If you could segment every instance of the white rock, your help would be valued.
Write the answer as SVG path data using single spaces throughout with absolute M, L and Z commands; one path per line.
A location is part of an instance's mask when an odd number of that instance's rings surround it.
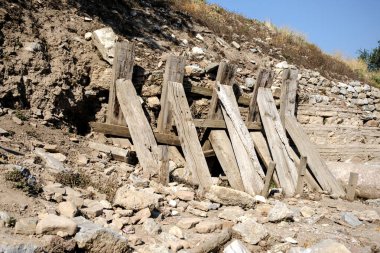
M 180 239 L 184 239 L 185 238 L 183 232 L 180 228 L 176 226 L 172 226 L 169 230 L 168 232 L 173 235 Z
M 263 225 L 258 223 L 254 220 L 249 218 L 243 220 L 243 222 L 236 225 L 232 227 L 232 230 L 241 236 L 243 241 L 244 241 L 250 244 L 255 245 L 259 243 L 262 240 L 269 234 Z
M 254 198 L 255 202 L 258 203 L 266 203 L 267 202 L 266 198 L 260 195 L 255 195 Z
M 58 235 L 62 236 L 73 235 L 76 233 L 77 227 L 76 223 L 72 220 L 68 218 L 51 214 L 48 214 L 43 218 L 39 221 L 36 227 L 36 233 L 39 234 L 43 234 Z
M 63 202 L 59 203 L 57 208 L 59 213 L 64 216 L 68 218 L 72 218 L 75 217 L 78 212 L 76 205 L 69 201 L 65 202 Z
M 226 247 L 223 251 L 223 253 L 250 253 L 250 251 L 246 248 L 242 242 L 238 240 L 234 240 L 233 242 Z
M 147 207 L 152 211 L 154 207 L 158 206 L 158 202 L 159 198 L 156 194 L 140 191 L 139 191 L 132 189 L 127 185 L 125 185 L 117 190 L 115 196 L 113 205 L 116 206 L 120 206 L 126 208 L 124 209 L 133 210 L 139 210 L 143 209 Z
M 170 205 L 168 206 L 175 208 L 177 206 L 177 202 L 174 200 L 169 200 L 168 204 Z
M 231 43 L 236 49 L 240 50 L 241 47 L 240 44 L 236 43 L 238 42 L 232 41 L 232 43 Z
M 198 47 L 193 47 L 192 50 L 192 55 L 197 56 L 203 56 L 205 53 L 203 49 Z
M 92 33 L 90 32 L 85 33 L 85 37 L 84 35 L 85 40 L 89 41 L 89 39 L 90 41 L 92 37 Z
M 289 66 L 287 62 L 286 61 L 282 61 L 284 62 L 281 62 L 275 65 L 275 67 L 281 69 L 285 69 L 289 68 Z
M 204 41 L 204 39 L 202 35 L 198 33 L 196 36 L 197 39 L 201 41 Z
M 104 60 L 106 60 L 109 64 L 113 65 L 115 41 L 116 42 L 117 41 L 117 37 L 115 33 L 113 31 L 111 27 L 104 27 L 106 28 L 99 29 L 93 32 L 93 42 L 101 54 Z
M 278 201 L 277 202 L 273 208 L 269 211 L 268 217 L 270 222 L 277 222 L 281 221 L 285 219 L 289 219 L 293 218 L 294 213 L 289 209 L 285 203 Z

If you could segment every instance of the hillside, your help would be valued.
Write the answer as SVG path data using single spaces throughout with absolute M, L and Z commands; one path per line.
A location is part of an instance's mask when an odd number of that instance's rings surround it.
M 290 252 L 313 252 L 333 250 L 337 252 L 378 252 L 380 248 L 378 228 L 380 218 L 378 173 L 380 158 L 380 90 L 363 81 L 350 67 L 294 34 L 255 20 L 249 20 L 202 1 L 180 0 L 60 0 L 0 0 L 0 252 Z M 289 197 L 275 176 L 270 183 L 270 197 L 264 197 L 234 188 L 223 168 L 223 162 L 240 163 L 234 155 L 229 161 L 219 161 L 215 146 L 206 143 L 211 130 L 198 127 L 188 139 L 204 146 L 198 157 L 192 158 L 195 165 L 204 160 L 213 185 L 206 193 L 199 184 L 194 184 L 188 157 L 189 152 L 183 144 L 182 130 L 177 124 L 173 131 L 162 133 L 158 128 L 166 66 L 173 55 L 184 57 L 183 88 L 187 95 L 178 97 L 188 102 L 191 114 L 187 114 L 184 121 L 194 129 L 193 118 L 202 126 L 211 113 L 213 89 L 222 65 L 233 69 L 230 80 L 238 97 L 237 114 L 239 119 L 249 120 L 249 105 L 263 70 L 271 72 L 270 95 L 274 97 L 274 111 L 280 107 L 285 72 L 297 73 L 295 95 L 296 118 L 337 181 L 345 189 L 351 171 L 360 174 L 354 202 L 321 188 L 302 183 L 302 193 Z M 122 40 L 135 47 L 132 81 L 136 95 L 126 102 L 141 106 L 143 119 L 131 122 L 142 128 L 117 135 L 99 133 L 93 125 L 106 123 L 111 89 L 114 85 L 115 47 Z M 167 167 L 170 172 L 170 184 L 159 184 L 155 175 L 146 175 L 142 157 L 138 153 L 142 145 L 129 136 L 136 133 L 149 139 L 149 133 L 143 130 L 145 119 L 153 137 L 167 138 L 175 144 L 168 147 Z M 250 129 L 262 136 L 267 152 L 256 158 L 268 173 L 268 160 L 274 157 L 264 123 L 256 120 Z M 287 144 L 294 154 L 291 162 L 298 166 L 301 155 L 291 137 L 284 134 Z M 216 129 L 225 133 L 228 126 L 225 113 Z M 149 146 L 145 148 L 164 161 L 165 154 Z M 234 145 L 232 152 L 238 153 L 239 145 Z M 221 150 L 228 150 L 227 145 L 220 145 Z M 165 150 L 157 140 L 158 148 Z

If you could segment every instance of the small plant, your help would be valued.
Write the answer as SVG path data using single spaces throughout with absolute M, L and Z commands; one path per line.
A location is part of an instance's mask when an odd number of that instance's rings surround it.
M 56 174 L 55 177 L 56 181 L 61 184 L 66 186 L 75 187 L 85 188 L 89 186 L 90 186 L 91 181 L 88 176 L 84 173 L 80 171 L 81 172 L 76 173 L 70 172 L 61 172 Z
M 20 119 L 20 120 L 25 121 L 29 119 L 29 117 L 24 114 L 23 113 L 22 111 L 18 110 L 15 112 L 15 116 Z
M 28 173 L 24 173 L 18 169 L 14 169 L 14 170 L 6 172 L 5 175 L 5 179 L 13 183 L 13 187 L 20 189 L 25 192 L 26 192 L 31 195 L 37 195 L 42 192 L 42 188 L 40 184 L 36 182 L 35 178 Z

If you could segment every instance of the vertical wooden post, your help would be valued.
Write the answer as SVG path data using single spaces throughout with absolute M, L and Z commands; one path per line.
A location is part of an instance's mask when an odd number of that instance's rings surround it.
M 274 162 L 270 162 L 268 168 L 266 175 L 264 180 L 265 180 L 263 189 L 261 194 L 266 198 L 268 197 L 270 184 L 271 180 L 273 176 L 276 164 Z
M 168 93 L 168 83 L 171 82 L 183 83 L 184 74 L 185 68 L 185 58 L 180 56 L 170 55 L 167 60 L 163 80 L 161 98 L 161 110 L 158 119 L 157 126 L 157 130 L 160 132 L 166 133 L 170 132 L 172 125 L 172 111 L 169 104 Z M 169 157 L 167 153 L 168 146 L 166 145 L 162 147 L 161 165 L 159 173 L 159 182 L 165 186 L 169 182 Z
M 232 86 L 234 81 L 234 76 L 237 68 L 236 65 L 225 63 L 227 62 L 221 62 L 218 69 L 216 80 L 214 87 L 215 88 L 217 88 L 217 83 L 221 83 L 222 84 Z M 223 117 L 219 106 L 218 105 L 218 98 L 217 93 L 215 89 L 213 89 L 213 92 L 210 104 L 208 116 L 209 119 L 223 119 Z
M 290 71 L 289 69 L 284 69 L 283 72 L 283 76 L 281 89 L 280 104 L 280 113 L 279 111 L 280 119 L 281 123 L 285 130 L 285 117 L 288 98 L 289 79 Z
M 169 181 L 169 170 L 168 145 L 163 145 L 158 147 L 160 147 L 161 154 L 160 156 L 161 164 L 159 169 L 158 178 L 159 182 L 163 185 L 168 185 Z
M 157 127 L 158 132 L 166 132 L 170 131 L 171 123 L 171 116 L 170 109 L 168 101 L 168 82 L 172 82 L 183 83 L 184 74 L 185 68 L 185 58 L 180 56 L 170 55 L 167 60 L 165 70 L 162 87 L 161 100 L 161 110 L 158 118 Z
M 256 84 L 250 101 L 249 108 L 248 118 L 248 122 L 256 121 L 258 122 L 260 121 L 259 112 L 257 104 L 257 98 L 259 86 L 260 87 L 270 88 L 273 82 L 273 78 L 274 76 L 273 71 L 272 71 L 265 69 L 260 69 L 258 75 Z
M 358 182 L 358 177 L 359 177 L 358 173 L 351 172 L 350 174 L 349 181 L 347 188 L 346 199 L 350 201 L 353 201 L 355 198 L 356 189 Z
M 301 156 L 300 161 L 298 167 L 298 176 L 296 188 L 296 194 L 302 194 L 303 191 L 304 179 L 306 171 L 307 159 L 307 157 L 303 156 Z
M 123 114 L 120 109 L 120 106 L 117 99 L 116 94 L 116 81 L 119 79 L 123 79 L 132 80 L 134 60 L 134 55 L 135 47 L 134 43 L 126 41 L 117 42 L 115 46 L 115 56 L 113 66 L 113 80 L 109 90 L 109 100 L 107 114 L 107 123 L 109 124 L 126 125 Z

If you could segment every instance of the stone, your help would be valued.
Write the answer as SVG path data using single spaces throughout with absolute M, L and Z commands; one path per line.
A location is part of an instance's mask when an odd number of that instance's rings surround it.
M 77 164 L 82 165 L 87 165 L 88 161 L 88 158 L 83 154 L 78 154 L 77 157 L 77 161 L 76 159 Z
M 256 82 L 254 78 L 245 78 L 245 87 L 251 89 L 253 88 Z
M 205 195 L 205 197 L 214 202 L 215 202 L 228 206 L 239 206 L 243 208 L 253 208 L 255 204 L 255 201 L 253 197 L 247 193 L 229 188 L 215 185 L 212 185 L 209 190 Z
M 196 33 L 196 39 L 201 40 L 199 41 L 204 41 L 204 39 L 202 35 L 198 33 L 197 35 Z
M 187 212 L 200 217 L 206 217 L 208 216 L 207 212 L 199 210 L 200 209 L 196 209 L 190 206 L 188 206 L 186 210 Z
M 43 148 L 44 148 L 45 151 L 52 153 L 58 152 L 57 145 L 51 144 L 45 144 Z
M 169 206 L 174 208 L 177 207 L 177 202 L 174 200 L 169 200 L 168 202 Z
M 223 251 L 223 253 L 250 253 L 251 251 L 246 248 L 244 244 L 240 241 L 239 240 L 235 240 L 227 246 Z
M 231 206 L 229 207 L 225 207 L 223 211 L 219 213 L 218 217 L 222 219 L 228 220 L 233 222 L 236 223 L 240 217 L 244 215 L 245 213 L 245 212 L 241 207 L 237 206 Z
M 68 218 L 72 218 L 76 216 L 78 212 L 77 207 L 76 205 L 69 201 L 65 201 L 67 202 L 62 202 L 58 204 L 57 211 L 58 209 L 58 213 Z
M 173 226 L 169 229 L 168 233 L 173 235 L 180 239 L 184 239 L 185 238 L 184 235 L 183 231 L 178 227 L 177 226 Z
M 66 191 L 61 184 L 57 183 L 51 183 L 53 184 L 49 184 L 43 187 L 43 194 L 46 200 L 54 200 L 58 202 L 61 202 L 63 198 L 63 196 L 66 192 Z
M 236 43 L 238 42 L 232 41 L 232 43 L 231 43 L 236 49 L 240 50 L 241 48 L 240 44 Z
M 213 63 L 209 65 L 205 68 L 205 72 L 207 73 L 210 73 L 218 70 L 219 66 L 219 63 Z
M 25 42 L 23 46 L 23 50 L 30 52 L 37 52 L 42 50 L 42 45 L 38 42 Z
M 101 215 L 102 215 L 103 211 L 104 208 L 102 204 L 98 202 L 94 202 L 86 208 L 82 208 L 81 211 L 84 215 L 91 219 L 92 219 Z
M 254 199 L 256 203 L 266 203 L 267 201 L 265 197 L 260 195 L 256 195 L 255 194 Z
M 193 47 L 191 53 L 194 56 L 198 58 L 202 58 L 203 57 L 205 53 L 203 49 L 198 47 Z
M 268 232 L 263 225 L 258 223 L 254 220 L 250 218 L 245 218 L 242 222 L 237 224 L 232 227 L 232 231 L 237 234 L 242 238 L 242 240 L 250 244 L 255 245 L 268 236 Z
M 286 61 L 282 61 L 284 62 L 281 62 L 275 65 L 276 68 L 281 69 L 285 69 L 289 68 L 289 66 L 287 62 Z
M 286 219 L 292 219 L 294 214 L 287 206 L 285 203 L 278 201 L 277 202 L 273 208 L 269 211 L 268 217 L 270 222 L 279 222 Z
M 181 228 L 184 229 L 188 229 L 192 228 L 200 222 L 203 220 L 199 218 L 181 218 L 176 225 Z
M 345 94 L 346 96 L 348 92 L 347 89 L 343 88 L 341 88 L 339 92 L 340 94 L 345 96 Z
M 90 74 L 90 83 L 89 88 L 95 89 L 98 90 L 108 90 L 112 84 L 112 80 L 113 76 L 112 68 L 106 68 L 98 66 L 95 65 L 92 69 L 91 73 Z
M 190 201 L 189 204 L 190 205 L 195 208 L 204 211 L 215 210 L 219 208 L 220 205 L 218 203 L 217 205 L 213 203 L 209 202 L 201 201 L 203 202 L 195 201 Z
M 222 223 L 218 220 L 206 220 L 199 222 L 195 227 L 196 233 L 203 233 L 201 234 L 207 233 L 211 233 L 217 230 L 222 229 Z
M 359 226 L 363 224 L 353 213 L 349 212 L 345 212 L 341 213 L 342 220 L 348 224 L 353 227 L 355 227 Z
M 372 222 L 380 221 L 380 217 L 378 213 L 374 210 L 365 210 L 358 213 L 358 219 L 361 220 L 365 221 Z
M 92 37 L 92 33 L 91 32 L 87 32 L 87 34 L 86 32 L 84 36 L 85 40 L 89 41 L 90 40 L 91 40 Z
M 10 215 L 6 212 L 4 211 L 0 211 L 0 221 L 3 221 L 7 227 L 8 226 L 9 226 L 11 222 L 11 220 L 12 220 Z
M 335 241 L 330 239 L 326 239 L 311 247 L 310 249 L 311 250 L 306 252 L 313 253 L 351 253 L 344 245 L 339 243 Z
M 36 232 L 36 228 L 38 220 L 38 219 L 34 217 L 30 217 L 28 218 L 24 218 L 17 220 L 14 230 L 16 234 L 30 235 L 34 235 Z
M 147 233 L 151 235 L 155 235 L 159 234 L 162 230 L 161 226 L 152 218 L 148 218 L 143 224 L 143 228 Z
M 117 37 L 115 33 L 113 31 L 111 27 L 106 27 L 94 31 L 92 35 L 93 43 L 96 47 L 102 56 L 104 60 L 108 62 L 109 64 L 113 65 L 114 53 L 115 42 L 117 41 Z
M 145 208 L 149 208 L 151 210 L 158 206 L 159 197 L 155 194 L 142 191 L 138 191 L 134 189 L 132 189 L 127 185 L 125 185 L 117 190 L 116 194 L 115 194 L 113 206 L 120 206 L 125 208 L 125 209 L 137 211 Z
M 36 234 L 42 234 L 59 235 L 62 237 L 70 235 L 71 236 L 75 234 L 77 229 L 77 227 L 76 223 L 72 220 L 68 218 L 62 216 L 58 216 L 53 214 L 47 214 L 46 216 L 41 219 L 38 223 L 36 227 Z
M 63 172 L 67 171 L 67 170 L 62 162 L 61 162 L 52 156 L 52 154 L 50 154 L 44 151 L 43 149 L 39 148 L 35 148 L 35 154 L 37 155 L 44 160 L 45 164 L 45 166 L 51 170 L 53 172 Z
M 159 97 L 153 96 L 155 97 L 148 97 L 147 100 L 147 105 L 149 108 L 156 109 L 160 108 L 160 102 L 158 98 Z
M 198 77 L 204 74 L 205 73 L 204 69 L 200 68 L 199 65 L 194 64 L 192 65 L 185 66 L 185 72 L 187 76 L 193 76 Z
M 39 252 L 40 247 L 36 245 L 29 243 L 25 244 L 20 244 L 4 245 L 0 244 L 0 252 L 5 253 L 32 253 Z
M 12 121 L 18 125 L 22 125 L 23 123 L 23 121 L 19 118 L 15 116 L 12 116 Z
M 331 93 L 335 94 L 339 94 L 340 90 L 338 87 L 334 86 L 331 88 Z
M 301 215 L 306 218 L 308 218 L 312 217 L 315 213 L 314 209 L 308 206 L 305 206 L 301 208 L 300 211 Z
M 112 209 L 112 206 L 110 202 L 106 200 L 100 200 L 99 202 L 103 207 L 105 209 Z M 130 211 L 127 213 L 129 213 L 133 212 L 130 210 L 124 210 L 126 211 Z
M 151 212 L 149 208 L 145 208 L 137 212 L 134 216 L 130 218 L 130 222 L 131 224 L 135 224 L 139 222 L 142 223 L 151 216 Z
M 279 97 L 280 99 L 281 93 L 281 88 L 279 87 L 272 86 L 271 88 L 273 96 L 273 97 L 278 99 Z
M 190 201 L 194 200 L 195 194 L 194 192 L 188 191 L 176 191 L 174 194 L 175 196 L 181 200 L 186 201 Z
M 85 250 L 87 252 L 121 252 L 125 253 L 127 252 L 131 252 L 132 250 L 128 244 L 128 240 L 125 236 L 120 235 L 112 230 L 107 228 L 105 228 L 88 220 L 83 217 L 75 217 L 74 220 L 79 228 L 79 232 L 75 235 L 74 239 L 77 243 L 78 247 Z

